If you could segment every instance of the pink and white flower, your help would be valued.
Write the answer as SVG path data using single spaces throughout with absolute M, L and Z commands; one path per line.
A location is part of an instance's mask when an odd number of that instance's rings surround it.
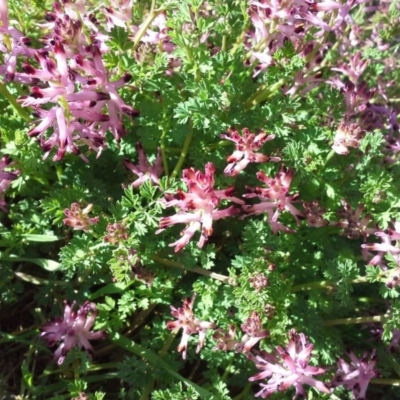
M 250 198 L 258 197 L 261 201 L 260 203 L 254 205 L 242 207 L 250 215 L 268 214 L 268 222 L 271 226 L 271 228 L 274 233 L 278 231 L 291 232 L 294 231 L 279 222 L 278 219 L 280 213 L 285 210 L 291 213 L 299 225 L 300 223 L 300 218 L 304 218 L 303 214 L 292 203 L 298 198 L 298 194 L 289 195 L 290 185 L 294 175 L 294 170 L 288 170 L 283 164 L 274 178 L 269 178 L 263 171 L 257 172 L 257 178 L 266 184 L 268 188 L 255 187 L 257 188 L 247 187 L 247 188 L 250 193 L 244 195 L 243 197 Z
M 239 134 L 237 130 L 230 128 L 226 134 L 221 134 L 220 137 L 235 142 L 236 149 L 233 154 L 227 157 L 228 165 L 224 171 L 226 175 L 235 176 L 245 169 L 248 164 L 252 162 L 261 163 L 270 161 L 275 162 L 281 161 L 281 157 L 268 156 L 257 152 L 265 142 L 273 140 L 276 135 L 269 135 L 262 131 L 256 135 L 250 132 L 249 128 L 242 128 L 242 135 Z
M 182 358 L 186 359 L 189 337 L 193 334 L 199 334 L 199 339 L 196 351 L 197 353 L 204 347 L 206 335 L 206 331 L 209 329 L 215 329 L 216 325 L 211 322 L 203 321 L 195 317 L 193 310 L 193 306 L 196 296 L 195 292 L 191 298 L 184 298 L 182 307 L 178 308 L 171 306 L 171 315 L 177 319 L 176 321 L 168 321 L 166 327 L 170 330 L 176 330 L 182 329 L 183 331 L 182 338 L 177 350 L 182 353 Z
M 54 354 L 54 358 L 58 364 L 62 364 L 68 351 L 74 347 L 83 348 L 93 354 L 93 349 L 89 341 L 94 340 L 101 339 L 106 337 L 106 331 L 100 331 L 97 332 L 91 331 L 98 313 L 96 305 L 87 301 L 81 306 L 77 312 L 73 311 L 76 301 L 70 305 L 65 300 L 64 316 L 46 324 L 41 327 L 42 332 L 39 336 L 43 339 L 51 346 L 58 345 L 58 347 Z
M 185 247 L 193 236 L 197 230 L 201 230 L 201 234 L 197 247 L 202 248 L 213 232 L 212 223 L 216 220 L 238 214 L 240 210 L 232 206 L 222 210 L 217 208 L 224 199 L 242 205 L 244 201 L 232 196 L 234 188 L 230 187 L 224 190 L 214 190 L 214 182 L 215 166 L 210 162 L 205 165 L 205 173 L 198 171 L 193 168 L 185 169 L 182 174 L 182 181 L 187 185 L 187 193 L 180 189 L 175 195 L 166 195 L 167 201 L 164 202 L 166 207 L 170 207 L 174 206 L 180 209 L 178 213 L 172 216 L 160 218 L 158 234 L 166 228 L 175 224 L 182 223 L 187 225 L 180 239 L 168 246 L 175 246 L 175 252 L 179 251 Z
M 336 374 L 331 383 L 333 387 L 336 387 L 342 385 L 347 389 L 352 391 L 355 399 L 362 400 L 367 399 L 366 394 L 370 380 L 378 375 L 375 367 L 377 360 L 375 349 L 369 356 L 369 361 L 368 358 L 368 354 L 364 352 L 362 358 L 358 358 L 352 351 L 347 352 L 347 355 L 350 360 L 350 363 L 341 358 L 337 362 L 338 369 Z
M 324 383 L 314 378 L 313 376 L 326 373 L 324 368 L 309 365 L 312 352 L 314 346 L 309 342 L 304 334 L 299 334 L 292 330 L 289 333 L 290 339 L 286 349 L 278 345 L 273 353 L 262 351 L 256 354 L 249 354 L 248 358 L 255 363 L 257 368 L 262 370 L 248 380 L 254 381 L 268 378 L 267 384 L 261 383 L 262 388 L 255 396 L 265 398 L 276 392 L 283 392 L 293 385 L 296 391 L 294 399 L 300 396 L 306 399 L 307 395 L 303 385 L 313 386 L 322 393 L 329 393 L 330 391 Z
M 126 159 L 123 161 L 126 167 L 133 173 L 139 177 L 131 185 L 135 188 L 140 186 L 147 180 L 151 180 L 155 185 L 159 185 L 159 179 L 163 171 L 161 148 L 158 148 L 158 152 L 157 157 L 153 165 L 150 164 L 144 151 L 142 144 L 138 142 L 136 145 L 136 150 L 138 155 L 139 163 L 135 165 Z

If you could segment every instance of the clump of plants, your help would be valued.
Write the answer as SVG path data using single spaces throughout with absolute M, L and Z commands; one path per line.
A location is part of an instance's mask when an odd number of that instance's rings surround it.
M 127 0 L 72 0 L 40 1 L 0 0 L 0 339 L 0 397 L 20 399 L 64 399 L 241 400 L 257 398 L 286 399 L 397 399 L 400 395 L 400 245 L 400 135 L 399 131 L 400 95 L 400 5 L 399 1 L 339 0 L 232 0 L 154 0 L 147 2 Z

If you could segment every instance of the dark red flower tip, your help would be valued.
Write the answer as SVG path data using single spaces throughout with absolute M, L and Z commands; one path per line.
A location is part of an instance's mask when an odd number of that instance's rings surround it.
M 21 40 L 21 41 L 24 45 L 29 47 L 30 46 L 32 45 L 32 42 L 30 38 L 24 37 Z
M 131 81 L 132 77 L 132 75 L 128 72 L 124 74 L 123 79 L 124 82 L 127 83 L 130 81 Z
M 83 56 L 79 54 L 75 56 L 75 62 L 80 66 L 82 66 L 84 62 Z
M 123 113 L 132 117 L 138 117 L 140 115 L 140 111 L 137 110 L 123 105 L 122 110 Z
M 44 17 L 46 21 L 50 22 L 54 22 L 56 19 L 56 15 L 54 13 L 50 12 L 46 12 L 45 16 Z
M 40 92 L 40 88 L 37 87 L 33 87 L 31 90 L 30 98 L 31 97 L 32 97 L 36 99 L 43 98 L 43 94 Z
M 65 52 L 63 44 L 61 42 L 57 41 L 54 46 L 54 49 L 55 53 L 60 54 L 65 54 Z
M 34 67 L 33 67 L 28 63 L 23 63 L 22 67 L 22 71 L 25 73 L 32 75 L 35 74 L 36 71 Z
M 97 102 L 98 101 L 108 100 L 110 99 L 110 95 L 106 93 L 102 92 L 97 92 L 98 96 Z

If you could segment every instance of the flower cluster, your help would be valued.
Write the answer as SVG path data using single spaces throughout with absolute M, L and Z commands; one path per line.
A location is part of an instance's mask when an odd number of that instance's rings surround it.
M 167 322 L 167 329 L 172 330 L 177 330 L 182 329 L 183 331 L 182 338 L 177 350 L 182 353 L 183 360 L 186 358 L 189 337 L 193 334 L 199 334 L 199 340 L 196 352 L 199 352 L 204 345 L 207 330 L 216 328 L 215 324 L 211 322 L 203 321 L 195 317 L 193 311 L 193 307 L 196 294 L 193 294 L 192 298 L 184 298 L 182 307 L 178 308 L 171 306 L 171 315 L 178 320 Z
M 250 215 L 257 215 L 263 213 L 267 213 L 269 223 L 273 232 L 281 231 L 288 232 L 293 232 L 292 230 L 279 222 L 278 219 L 280 213 L 285 210 L 291 213 L 299 225 L 300 221 L 299 218 L 304 218 L 303 213 L 296 208 L 293 204 L 298 197 L 299 194 L 289 195 L 290 185 L 294 175 L 294 170 L 288 170 L 283 164 L 274 178 L 269 178 L 263 171 L 257 172 L 257 178 L 261 181 L 266 184 L 267 188 L 256 187 L 256 188 L 247 187 L 249 193 L 244 195 L 244 197 L 249 198 L 258 197 L 261 201 L 260 203 L 245 207 L 245 211 Z
M 224 171 L 226 175 L 233 176 L 237 175 L 251 162 L 261 163 L 269 161 L 276 162 L 281 161 L 281 158 L 272 156 L 271 157 L 261 153 L 256 153 L 264 143 L 274 139 L 276 135 L 268 135 L 262 131 L 257 135 L 253 135 L 248 128 L 243 128 L 241 136 L 236 130 L 231 129 L 225 134 L 221 134 L 220 137 L 235 142 L 236 149 L 233 154 L 227 157 L 228 165 Z
M 99 220 L 99 217 L 95 217 L 91 218 L 88 215 L 93 208 L 93 204 L 90 204 L 83 209 L 82 210 L 78 203 L 72 203 L 70 209 L 64 210 L 64 213 L 67 218 L 63 219 L 64 224 L 69 226 L 76 230 L 90 231 L 91 226 L 97 224 Z
M 283 391 L 294 385 L 296 392 L 294 399 L 300 396 L 305 398 L 306 394 L 303 385 L 313 386 L 322 393 L 329 393 L 330 391 L 324 383 L 312 377 L 326 372 L 324 368 L 309 365 L 312 352 L 314 346 L 308 342 L 304 334 L 299 334 L 292 330 L 289 334 L 290 339 L 286 349 L 278 345 L 273 353 L 262 351 L 254 355 L 249 353 L 248 358 L 255 363 L 256 367 L 262 371 L 248 379 L 252 381 L 268 378 L 267 384 L 260 383 L 262 389 L 255 395 L 265 398 L 276 392 Z
M 136 149 L 138 156 L 139 160 L 139 164 L 137 165 L 132 164 L 129 160 L 124 160 L 125 166 L 133 173 L 139 177 L 130 185 L 135 188 L 143 184 L 147 180 L 151 180 L 154 184 L 159 185 L 159 178 L 163 172 L 161 149 L 159 148 L 156 160 L 152 166 L 147 158 L 142 145 L 139 141 L 136 145 Z
M 157 234 L 173 224 L 182 223 L 188 224 L 180 239 L 172 244 L 177 252 L 186 246 L 196 231 L 201 229 L 201 236 L 198 245 L 201 249 L 212 232 L 212 221 L 239 214 L 243 210 L 247 216 L 266 213 L 273 233 L 280 231 L 289 232 L 295 232 L 278 221 L 279 214 L 285 210 L 292 213 L 298 225 L 304 217 L 303 213 L 292 204 L 297 200 L 298 194 L 289 195 L 290 185 L 294 175 L 294 170 L 287 169 L 283 164 L 274 178 L 269 178 L 263 171 L 257 172 L 257 178 L 267 185 L 267 189 L 259 187 L 254 188 L 247 186 L 249 193 L 242 196 L 246 198 L 258 197 L 262 202 L 252 205 L 245 205 L 244 201 L 232 196 L 233 186 L 223 190 L 214 190 L 214 180 L 215 168 L 212 163 L 206 163 L 205 174 L 192 168 L 182 171 L 182 181 L 186 184 L 188 191 L 179 190 L 175 195 L 165 194 L 164 206 L 169 207 L 174 206 L 180 209 L 177 215 L 161 218 Z M 280 157 L 272 157 L 256 152 L 265 142 L 273 139 L 275 135 L 268 135 L 261 131 L 257 136 L 253 134 L 245 127 L 241 135 L 236 131 L 232 129 L 220 137 L 236 142 L 236 151 L 226 159 L 229 163 L 225 170 L 225 174 L 236 177 L 251 161 L 260 163 L 270 161 L 276 162 L 280 161 Z M 135 167 L 130 164 L 130 168 L 141 177 L 137 181 L 139 185 L 145 177 L 150 177 L 156 184 L 158 180 L 156 166 L 151 167 L 143 153 L 139 167 Z M 224 210 L 216 209 L 220 204 L 221 200 L 228 200 L 240 205 L 241 209 L 231 206 Z M 148 171 L 148 175 L 143 174 Z
M 351 350 L 347 354 L 351 362 L 347 362 L 341 358 L 337 362 L 338 366 L 338 370 L 332 381 L 332 386 L 334 387 L 342 385 L 347 389 L 352 390 L 356 400 L 366 400 L 366 394 L 369 383 L 371 379 L 378 375 L 375 369 L 377 358 L 374 350 L 369 356 L 369 361 L 368 356 L 366 352 L 360 360 Z
M 396 268 L 390 270 L 386 278 L 386 286 L 389 288 L 393 288 L 400 285 L 400 249 L 398 246 L 398 242 L 400 239 L 400 222 L 394 222 L 394 228 L 389 228 L 384 231 L 382 230 L 374 232 L 375 236 L 381 237 L 382 243 L 365 243 L 361 246 L 363 249 L 365 258 L 369 257 L 369 251 L 378 252 L 369 260 L 369 264 L 379 266 L 384 270 L 388 269 L 384 256 L 389 254 L 397 265 Z
M 207 163 L 205 167 L 205 174 L 192 168 L 184 170 L 182 174 L 182 181 L 186 184 L 188 191 L 179 190 L 175 196 L 166 195 L 167 200 L 164 205 L 167 207 L 175 206 L 181 209 L 179 213 L 173 216 L 161 218 L 157 233 L 174 224 L 183 223 L 188 225 L 183 232 L 182 238 L 170 245 L 175 247 L 175 252 L 179 251 L 188 244 L 191 238 L 197 230 L 201 229 L 201 235 L 197 245 L 202 248 L 213 231 L 212 226 L 212 221 L 238 214 L 241 211 L 233 206 L 221 210 L 217 208 L 223 199 L 240 204 L 244 204 L 244 201 L 231 196 L 234 188 L 230 187 L 224 190 L 214 190 L 214 180 L 215 168 L 212 163 Z
M 232 324 L 227 332 L 221 329 L 217 329 L 213 336 L 217 343 L 215 350 L 221 350 L 225 351 L 234 350 L 239 353 L 249 353 L 252 349 L 261 339 L 269 337 L 269 331 L 262 328 L 262 322 L 258 312 L 252 312 L 249 318 L 241 326 L 243 332 L 245 333 L 240 341 L 235 339 L 235 335 L 236 329 Z
M 106 337 L 106 332 L 102 331 L 95 332 L 91 330 L 94 324 L 98 312 L 95 304 L 87 301 L 77 311 L 73 311 L 76 301 L 70 305 L 65 300 L 64 316 L 58 318 L 52 322 L 46 324 L 41 327 L 42 332 L 39 336 L 43 339 L 51 346 L 58 345 L 53 357 L 58 364 L 62 364 L 68 351 L 74 347 L 83 348 L 92 354 L 93 349 L 89 341 L 94 340 L 101 339 Z
M 3 26 L 13 33 L 14 40 L 18 40 L 6 64 L 0 69 L 8 78 L 31 85 L 30 94 L 18 98 L 24 107 L 33 107 L 33 115 L 37 118 L 35 127 L 28 132 L 29 136 L 38 137 L 46 158 L 53 148 L 57 149 L 53 160 L 57 161 L 63 158 L 66 153 L 80 154 L 83 159 L 88 160 L 81 152 L 80 147 L 84 145 L 99 153 L 106 147 L 105 133 L 110 130 L 118 141 L 125 133 L 122 116 L 132 117 L 139 115 L 137 111 L 123 101 L 117 91 L 131 79 L 130 73 L 123 74 L 119 79 L 111 81 L 112 71 L 107 71 L 102 56 L 108 49 L 105 43 L 107 36 L 100 33 L 97 21 L 94 16 L 86 11 L 83 6 L 68 2 L 63 5 L 56 1 L 53 12 L 46 13 L 46 23 L 42 25 L 51 32 L 41 39 L 46 44 L 42 49 L 32 50 L 24 47 L 27 42 L 15 28 L 8 27 L 7 12 L 2 13 Z M 15 72 L 16 55 L 23 55 L 22 72 Z M 47 138 L 46 133 L 50 128 L 52 133 Z

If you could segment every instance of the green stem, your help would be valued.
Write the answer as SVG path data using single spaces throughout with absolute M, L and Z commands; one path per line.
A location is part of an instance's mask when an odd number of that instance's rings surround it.
M 27 122 L 31 122 L 31 118 L 30 117 L 23 107 L 17 102 L 13 95 L 12 95 L 4 84 L 0 83 L 0 92 L 9 102 L 17 112 L 20 116 L 22 118 Z
M 337 285 L 333 282 L 329 281 L 315 281 L 317 282 L 312 282 L 298 285 L 294 286 L 291 288 L 291 292 L 295 292 L 302 291 L 318 289 L 326 289 L 331 290 L 335 289 Z M 356 284 L 357 283 L 367 283 L 368 281 L 366 277 L 358 277 L 358 278 L 348 281 L 348 283 Z
M 325 321 L 323 323 L 324 327 L 325 326 L 344 325 L 357 324 L 373 322 L 384 322 L 388 320 L 389 316 L 388 314 L 383 314 L 385 315 L 375 316 L 364 317 L 350 318 L 337 319 Z
M 168 336 L 166 340 L 164 345 L 158 355 L 162 358 L 167 354 L 169 349 L 174 341 L 178 331 L 172 331 Z M 153 391 L 154 386 L 157 378 L 153 378 L 146 386 L 144 389 L 142 394 L 140 400 L 146 400 Z
M 180 380 L 184 384 L 191 387 L 198 393 L 200 398 L 208 399 L 212 397 L 211 393 L 206 390 L 195 383 L 185 378 L 176 372 L 175 373 L 175 368 L 171 366 L 155 353 L 119 334 L 119 333 L 114 332 L 109 334 L 110 339 L 120 347 L 125 350 L 130 352 L 154 366 L 162 369 L 169 374 L 174 378 Z
M 247 383 L 244 388 L 242 392 L 235 396 L 232 400 L 240 400 L 244 398 L 249 394 L 251 387 L 252 384 L 251 383 Z
M 223 282 L 232 286 L 236 286 L 235 280 L 227 276 L 215 273 L 204 269 L 200 267 L 187 268 L 181 263 L 174 261 L 165 259 L 156 255 L 151 257 L 152 260 L 158 263 L 169 267 L 173 267 L 185 270 L 189 272 L 194 272 Z
M 189 122 L 189 132 L 185 139 L 185 141 L 181 151 L 181 153 L 174 169 L 170 177 L 175 178 L 179 172 L 180 172 L 185 159 L 189 149 L 193 136 L 193 123 L 191 119 Z
M 135 51 L 139 45 L 142 38 L 145 34 L 147 30 L 156 17 L 164 11 L 165 11 L 165 8 L 155 9 L 156 1 L 157 0 L 152 0 L 150 10 L 145 20 L 141 25 L 133 40 L 133 44 L 132 51 Z
M 375 384 L 387 385 L 396 386 L 400 386 L 400 379 L 379 378 L 378 378 L 374 378 L 370 380 L 370 383 Z
M 165 141 L 167 135 L 167 131 L 169 128 L 169 123 L 167 124 L 164 122 L 161 136 L 160 143 L 162 159 L 164 169 L 164 173 L 168 178 L 169 174 L 169 171 L 167 159 Z M 163 122 L 166 118 L 166 113 L 164 110 L 163 117 Z
M 282 78 L 277 82 L 272 85 L 266 84 L 262 85 L 244 104 L 245 111 L 246 110 L 248 110 L 254 106 L 265 100 L 266 100 L 271 97 L 284 85 L 286 81 Z
M 222 39 L 221 50 L 222 52 L 226 52 L 227 46 L 227 35 L 223 35 Z

